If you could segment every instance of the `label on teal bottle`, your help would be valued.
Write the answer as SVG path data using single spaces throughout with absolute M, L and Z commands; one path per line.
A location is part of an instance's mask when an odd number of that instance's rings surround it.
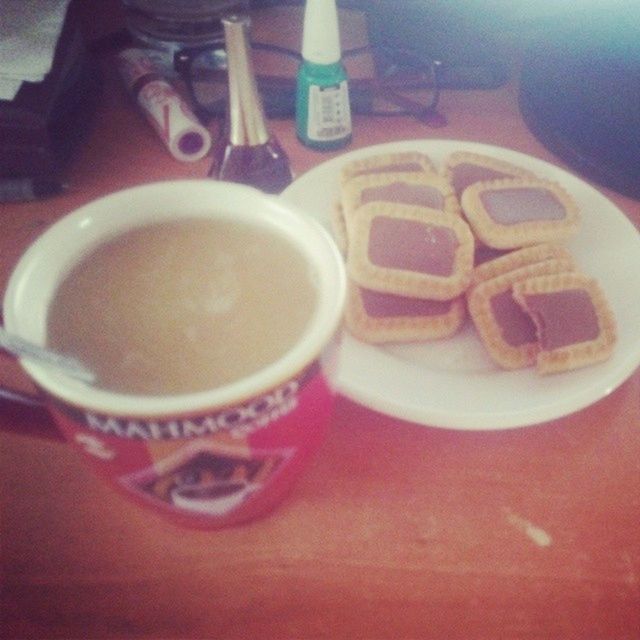
M 334 141 L 342 139 L 351 134 L 351 118 L 349 101 L 348 82 L 344 80 L 335 85 L 328 86 L 310 85 L 309 90 L 308 105 L 307 137 L 312 140 L 325 141 Z
M 307 146 L 321 150 L 337 149 L 349 143 L 352 133 L 352 129 L 348 81 L 344 68 L 340 62 L 329 65 L 312 64 L 304 61 L 298 70 L 296 100 L 296 127 L 298 138 Z

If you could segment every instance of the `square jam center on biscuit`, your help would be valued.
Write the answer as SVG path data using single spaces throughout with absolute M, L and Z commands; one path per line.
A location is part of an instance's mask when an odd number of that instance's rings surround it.
M 592 300 L 588 292 L 582 289 L 572 289 L 559 291 L 527 295 L 525 299 L 527 309 L 540 327 L 540 340 L 542 348 L 546 350 L 551 350 L 574 344 L 596 340 L 600 332 L 598 318 Z
M 520 187 L 516 188 L 492 189 L 480 192 L 480 199 L 487 213 L 495 223 L 509 225 L 532 221 L 545 221 L 562 220 L 566 218 L 566 209 L 553 193 L 545 189 L 533 187 Z
M 375 318 L 404 317 L 429 317 L 445 315 L 451 310 L 452 300 L 440 301 L 418 298 L 411 298 L 404 296 L 370 290 L 362 287 L 360 291 L 363 306 L 368 316 Z
M 512 347 L 520 347 L 527 344 L 535 343 L 537 340 L 536 327 L 530 316 L 525 313 L 513 298 L 511 289 L 496 294 L 492 297 L 490 302 L 493 315 L 496 322 L 500 328 L 502 337 L 506 343 Z
M 410 184 L 405 182 L 398 181 L 383 185 L 368 187 L 362 190 L 361 197 L 362 205 L 374 201 L 392 202 L 419 206 L 423 206 L 438 209 L 443 209 L 445 202 L 443 195 L 437 188 L 427 185 Z
M 454 270 L 456 248 L 459 244 L 455 234 L 449 227 L 400 218 L 385 216 L 376 216 L 371 222 L 369 237 L 368 253 L 370 262 L 379 267 L 404 270 L 437 276 L 451 276 Z

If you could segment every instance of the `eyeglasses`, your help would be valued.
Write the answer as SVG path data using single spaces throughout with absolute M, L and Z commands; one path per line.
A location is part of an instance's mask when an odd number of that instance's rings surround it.
M 440 62 L 436 60 L 426 61 L 409 50 L 381 47 L 361 47 L 343 51 L 343 59 L 362 54 L 370 54 L 375 61 L 376 72 L 373 78 L 351 79 L 349 84 L 352 112 L 378 116 L 410 115 L 431 126 L 440 126 L 447 122 L 437 110 L 440 94 Z M 175 53 L 173 61 L 175 71 L 180 75 L 189 93 L 194 111 L 204 124 L 226 112 L 227 99 L 226 53 L 220 45 L 184 48 Z M 295 113 L 296 71 L 302 58 L 298 52 L 272 44 L 252 43 L 254 69 L 265 112 L 270 117 L 289 117 Z

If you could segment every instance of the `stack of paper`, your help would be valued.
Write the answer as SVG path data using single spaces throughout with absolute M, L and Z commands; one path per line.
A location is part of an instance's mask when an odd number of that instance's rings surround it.
M 0 100 L 13 100 L 23 81 L 40 82 L 45 78 L 51 67 L 58 39 L 63 26 L 68 5 L 71 0 L 0 0 Z

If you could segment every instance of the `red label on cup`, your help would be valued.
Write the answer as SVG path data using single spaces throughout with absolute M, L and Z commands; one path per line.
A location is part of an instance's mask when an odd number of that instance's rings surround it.
M 249 520 L 272 508 L 288 490 L 309 456 L 318 446 L 324 434 L 332 406 L 333 395 L 320 365 L 316 362 L 299 375 L 265 393 L 234 406 L 196 414 L 165 417 L 160 419 L 102 415 L 51 400 L 52 410 L 68 440 L 92 458 L 98 471 L 114 485 L 140 502 L 158 509 L 177 521 L 191 526 L 218 527 Z

